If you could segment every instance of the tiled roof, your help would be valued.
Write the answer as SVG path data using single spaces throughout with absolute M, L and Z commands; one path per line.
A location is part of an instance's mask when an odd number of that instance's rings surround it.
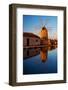
M 40 38 L 40 37 L 32 33 L 24 32 L 23 31 L 23 36 L 28 37 L 33 37 Z

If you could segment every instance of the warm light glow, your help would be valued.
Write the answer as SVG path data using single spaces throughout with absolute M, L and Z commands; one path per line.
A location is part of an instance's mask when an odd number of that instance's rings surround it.
M 43 63 L 44 62 L 47 60 L 47 50 L 44 48 L 42 48 L 40 52 L 40 57 Z
M 44 38 L 48 37 L 48 32 L 46 28 L 43 29 L 43 27 L 40 33 L 40 38 Z

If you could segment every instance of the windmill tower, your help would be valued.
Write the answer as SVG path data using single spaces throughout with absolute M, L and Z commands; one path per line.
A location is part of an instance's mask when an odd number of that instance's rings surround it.
M 43 27 L 42 28 L 42 29 L 40 33 L 40 38 L 43 39 L 47 40 L 48 38 L 48 31 L 45 26 Z
M 47 45 L 48 43 L 48 31 L 45 26 L 43 27 L 42 28 L 42 29 L 40 33 L 41 44 L 43 45 Z

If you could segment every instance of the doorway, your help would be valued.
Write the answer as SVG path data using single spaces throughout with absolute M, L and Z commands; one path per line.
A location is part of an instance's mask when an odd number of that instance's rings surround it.
M 27 39 L 27 46 L 29 46 L 29 39 Z

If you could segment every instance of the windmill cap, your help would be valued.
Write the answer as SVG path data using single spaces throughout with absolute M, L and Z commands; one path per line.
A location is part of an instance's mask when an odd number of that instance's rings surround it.
M 45 25 L 43 28 L 42 26 L 42 30 L 45 30 L 46 29 Z

